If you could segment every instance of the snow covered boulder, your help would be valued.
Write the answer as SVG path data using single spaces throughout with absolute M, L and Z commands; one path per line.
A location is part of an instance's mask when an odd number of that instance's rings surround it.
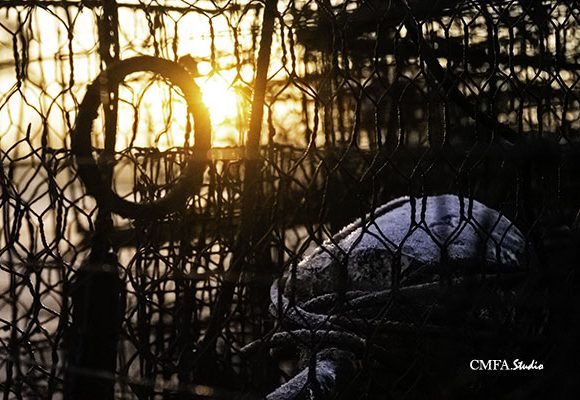
M 394 268 L 400 270 L 399 285 L 403 287 L 435 281 L 442 273 L 461 274 L 469 271 L 486 273 L 518 271 L 525 262 L 526 240 L 518 228 L 505 216 L 475 200 L 446 194 L 413 199 L 406 197 L 396 199 L 378 208 L 364 219 L 353 222 L 299 263 L 295 271 L 286 271 L 283 281 L 285 298 L 294 295 L 299 304 L 321 295 L 335 292 L 342 288 L 349 291 L 365 291 L 374 292 L 389 289 L 392 285 Z

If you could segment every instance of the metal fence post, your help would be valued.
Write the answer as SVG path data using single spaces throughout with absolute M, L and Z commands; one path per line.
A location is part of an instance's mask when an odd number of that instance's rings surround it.
M 268 76 L 267 76 L 270 59 L 272 39 L 277 8 L 277 0 L 266 0 L 262 23 L 262 30 L 254 86 L 250 125 L 245 148 L 246 157 L 244 161 L 245 170 L 244 177 L 244 186 L 242 196 L 241 224 L 237 236 L 236 246 L 233 250 L 233 258 L 232 263 L 224 278 L 208 327 L 205 337 L 199 347 L 199 358 L 211 362 L 216 340 L 222 327 L 223 322 L 233 298 L 234 292 L 245 263 L 254 243 L 254 239 L 258 236 L 255 231 L 256 219 L 258 211 L 258 194 L 257 184 L 259 180 L 259 152 L 265 95 Z M 209 365 L 205 362 L 198 362 L 197 365 L 204 369 Z
M 112 226 L 110 207 L 105 200 L 98 203 L 99 209 L 90 257 L 80 268 L 71 289 L 72 305 L 72 327 L 69 332 L 68 363 L 65 381 L 65 398 L 71 400 L 114 399 L 114 394 L 117 348 L 122 318 L 121 292 L 122 284 L 118 274 L 116 254 L 112 251 L 109 236 Z M 104 68 L 119 60 L 120 52 L 118 29 L 118 6 L 115 0 L 102 0 L 102 15 L 98 18 L 99 48 L 100 58 Z M 110 186 L 112 182 L 118 107 L 118 84 L 106 87 L 108 96 L 103 102 L 106 135 L 105 146 L 99 161 L 105 168 L 105 184 Z

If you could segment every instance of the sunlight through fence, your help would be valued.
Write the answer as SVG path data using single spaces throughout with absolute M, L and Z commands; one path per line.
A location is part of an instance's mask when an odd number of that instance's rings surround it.
M 0 5 L 0 187 L 0 387 L 4 398 L 138 398 L 425 398 L 565 396 L 573 385 L 561 371 L 573 371 L 580 314 L 575 266 L 580 228 L 579 142 L 580 138 L 580 9 L 575 1 L 418 1 L 365 1 L 5 0 Z M 551 366 L 541 373 L 517 376 L 478 374 L 468 369 L 470 359 L 534 359 Z

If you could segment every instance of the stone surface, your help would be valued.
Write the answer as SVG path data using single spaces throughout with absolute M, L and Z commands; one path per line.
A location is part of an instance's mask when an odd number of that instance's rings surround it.
M 288 270 L 285 276 L 285 296 L 295 293 L 297 301 L 302 302 L 323 294 L 337 291 L 342 285 L 348 290 L 381 291 L 391 287 L 393 266 L 401 263 L 401 286 L 432 281 L 444 270 L 459 273 L 470 268 L 480 272 L 515 271 L 523 264 L 526 242 L 520 230 L 506 217 L 477 201 L 448 194 L 414 199 L 414 208 L 411 199 L 407 197 L 396 199 L 378 208 L 364 219 L 353 222 L 299 263 L 293 281 Z

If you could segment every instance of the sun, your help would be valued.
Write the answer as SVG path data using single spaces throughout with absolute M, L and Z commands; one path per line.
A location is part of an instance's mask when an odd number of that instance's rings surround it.
M 245 102 L 238 90 L 229 83 L 226 77 L 219 73 L 215 73 L 208 76 L 204 76 L 196 79 L 196 82 L 201 89 L 203 102 L 209 110 L 213 134 L 213 146 L 226 146 L 239 145 L 241 136 L 242 126 L 245 116 Z
M 210 110 L 212 122 L 216 124 L 220 124 L 228 120 L 234 119 L 237 117 L 238 109 L 238 100 L 235 91 L 222 79 L 217 75 L 215 75 L 200 84 L 203 101 Z

